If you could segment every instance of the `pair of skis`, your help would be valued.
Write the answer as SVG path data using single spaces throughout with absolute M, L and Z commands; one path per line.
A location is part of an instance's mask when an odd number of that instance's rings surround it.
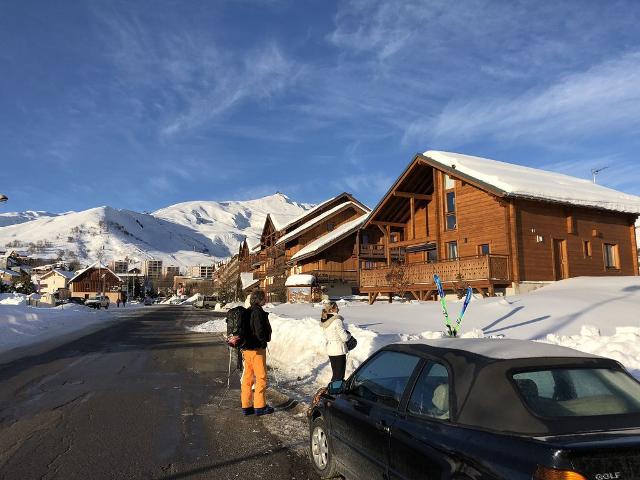
M 448 313 L 444 291 L 441 281 L 437 273 L 434 277 L 434 281 L 437 287 L 443 314 L 447 331 L 446 333 L 451 337 L 457 337 L 458 332 L 464 315 L 470 302 L 472 295 L 472 291 L 471 287 L 467 287 L 464 301 L 462 307 L 454 325 L 452 325 Z

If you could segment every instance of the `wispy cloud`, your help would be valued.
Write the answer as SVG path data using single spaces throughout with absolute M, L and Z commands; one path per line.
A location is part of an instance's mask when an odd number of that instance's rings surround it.
M 112 12 L 99 11 L 99 17 L 105 29 L 105 43 L 110 47 L 109 54 L 122 76 L 121 87 L 129 92 L 138 108 L 147 114 L 154 113 L 160 118 L 159 130 L 162 135 L 170 136 L 183 131 L 196 128 L 221 116 L 248 101 L 258 102 L 263 105 L 276 95 L 283 92 L 297 81 L 304 70 L 299 64 L 287 56 L 278 43 L 272 40 L 241 50 L 229 51 L 219 46 L 213 36 L 201 31 L 192 32 L 185 28 L 175 32 L 166 32 L 156 28 L 152 31 L 133 13 L 127 16 Z M 145 98 L 147 104 L 141 105 L 138 87 L 144 88 L 147 94 L 152 91 L 153 95 Z
M 436 118 L 415 122 L 406 129 L 405 141 L 418 137 L 438 141 L 455 138 L 460 142 L 491 138 L 498 141 L 523 141 L 527 143 L 536 143 L 576 138 L 587 135 L 609 133 L 621 127 L 640 126 L 640 52 L 632 52 L 614 60 L 604 62 L 586 71 L 565 76 L 559 81 L 545 88 L 536 88 L 518 96 L 503 96 L 451 101 Z

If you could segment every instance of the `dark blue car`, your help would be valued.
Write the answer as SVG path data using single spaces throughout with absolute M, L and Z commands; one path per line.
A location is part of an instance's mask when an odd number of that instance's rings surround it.
M 318 392 L 309 411 L 311 461 L 322 479 L 342 475 L 348 479 L 563 480 L 620 480 L 640 479 L 640 384 L 616 361 L 557 346 L 527 341 L 499 339 L 451 339 L 391 344 L 372 355 L 342 384 L 334 384 Z

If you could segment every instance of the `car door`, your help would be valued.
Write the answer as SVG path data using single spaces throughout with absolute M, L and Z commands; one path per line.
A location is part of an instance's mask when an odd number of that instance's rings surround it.
M 332 438 L 336 455 L 353 478 L 372 480 L 386 478 L 389 453 L 389 435 L 397 414 L 401 399 L 408 384 L 421 360 L 418 356 L 392 351 L 381 351 L 369 360 L 352 376 L 345 392 L 337 397 L 331 407 L 331 426 Z
M 452 427 L 449 421 L 450 403 L 449 399 L 450 379 L 447 369 L 443 364 L 429 360 L 424 366 L 416 381 L 407 403 L 406 410 L 400 414 L 394 423 L 390 435 L 389 478 L 395 480 L 419 479 L 434 480 L 449 478 L 451 473 L 456 469 L 455 460 L 447 452 L 446 444 L 452 433 Z

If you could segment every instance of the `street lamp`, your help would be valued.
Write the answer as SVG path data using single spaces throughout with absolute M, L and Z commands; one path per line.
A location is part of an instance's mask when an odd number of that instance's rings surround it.
M 0 202 L 5 202 L 9 199 L 8 198 L 6 195 L 0 194 Z

